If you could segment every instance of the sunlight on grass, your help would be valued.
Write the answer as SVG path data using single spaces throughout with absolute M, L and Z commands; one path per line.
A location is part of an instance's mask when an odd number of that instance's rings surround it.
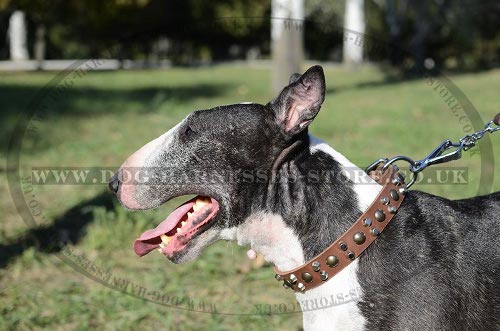
M 256 305 L 294 304 L 292 292 L 285 292 L 273 278 L 272 267 L 253 270 L 243 247 L 222 242 L 208 248 L 198 260 L 184 265 L 173 265 L 154 252 L 143 258 L 136 257 L 132 249 L 133 240 L 143 231 L 157 225 L 181 200 L 175 200 L 154 211 L 128 212 L 106 191 L 106 184 L 74 186 L 61 185 L 36 187 L 35 192 L 48 217 L 42 224 L 50 234 L 71 230 L 72 249 L 114 275 L 146 288 L 174 296 L 191 298 L 197 303 L 215 304 L 218 311 L 237 315 L 225 315 L 191 312 L 144 301 L 105 287 L 79 273 L 61 260 L 62 251 L 30 238 L 36 236 L 14 211 L 10 201 L 0 201 L 3 220 L 0 230 L 0 239 L 12 257 L 0 272 L 2 283 L 2 311 L 0 329 L 53 329 L 64 330 L 107 329 L 126 330 L 149 329 L 196 330 L 297 330 L 301 325 L 301 314 L 241 315 L 237 313 L 256 313 Z M 269 92 L 270 70 L 247 67 L 219 66 L 210 68 L 90 73 L 51 105 L 36 134 L 26 138 L 21 159 L 22 166 L 29 169 L 33 166 L 89 166 L 118 167 L 125 158 L 145 143 L 166 131 L 193 110 L 246 101 L 266 103 L 273 97 Z M 456 140 L 463 135 L 462 127 L 439 96 L 423 80 L 393 81 L 375 66 L 357 72 L 335 67 L 326 69 L 328 91 L 325 103 L 310 131 L 326 141 L 361 167 L 382 156 L 406 155 L 420 159 L 445 138 Z M 0 89 L 3 129 L 21 111 L 24 104 L 52 77 L 52 73 L 2 74 Z M 454 76 L 452 80 L 470 99 L 486 121 L 498 111 L 496 87 L 500 85 L 500 70 Z M 415 188 L 452 198 L 462 198 L 475 195 L 478 190 L 480 158 L 466 154 L 456 165 L 468 168 L 469 181 L 468 185 L 421 185 Z M 495 156 L 500 154 L 500 133 L 492 139 Z M 3 176 L 0 180 L 0 191 L 5 197 L 9 192 Z M 495 176 L 493 190 L 500 190 L 500 177 Z M 3 151 L 0 157 L 5 162 Z

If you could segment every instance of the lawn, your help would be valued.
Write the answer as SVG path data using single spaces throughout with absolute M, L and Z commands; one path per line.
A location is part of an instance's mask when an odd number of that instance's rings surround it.
M 253 269 L 244 248 L 232 243 L 221 242 L 208 248 L 198 260 L 184 265 L 173 265 L 154 252 L 143 258 L 136 257 L 131 247 L 133 240 L 143 231 L 156 225 L 179 201 L 174 201 L 154 211 L 128 212 L 121 208 L 109 193 L 104 182 L 93 185 L 36 185 L 26 198 L 36 200 L 44 212 L 33 223 L 25 222 L 14 207 L 5 176 L 0 178 L 0 210 L 2 217 L 0 228 L 0 287 L 1 305 L 0 330 L 84 330 L 88 329 L 131 330 L 143 329 L 196 330 L 297 330 L 302 324 L 292 293 L 286 291 L 274 280 L 271 266 Z M 24 136 L 20 158 L 20 171 L 28 175 L 32 167 L 59 166 L 118 167 L 126 157 L 145 143 L 166 131 L 193 110 L 246 101 L 265 103 L 273 97 L 269 91 L 270 70 L 262 67 L 225 65 L 207 68 L 152 71 L 91 72 L 77 79 L 38 113 L 37 130 Z M 486 121 L 498 113 L 498 87 L 500 83 L 500 70 L 450 76 L 457 90 L 447 96 L 438 85 L 439 78 L 432 85 L 424 79 L 404 79 L 375 67 L 368 67 L 355 71 L 329 66 L 325 70 L 328 89 L 325 104 L 309 131 L 326 141 L 361 167 L 382 156 L 406 155 L 420 159 L 445 138 L 456 140 L 465 134 L 467 120 L 473 121 L 478 114 Z M 490 138 L 493 148 L 474 149 L 453 165 L 467 170 L 467 184 L 418 185 L 414 188 L 453 198 L 463 198 L 500 189 L 500 177 L 493 177 L 500 152 L 500 132 Z M 52 73 L 0 73 L 0 115 L 2 140 L 6 140 L 18 115 L 28 114 L 44 102 L 37 94 L 56 74 Z M 467 110 L 465 119 L 449 107 L 450 95 L 465 103 L 464 94 L 478 112 Z M 3 150 L 0 154 L 3 174 L 14 170 L 4 166 L 7 156 Z

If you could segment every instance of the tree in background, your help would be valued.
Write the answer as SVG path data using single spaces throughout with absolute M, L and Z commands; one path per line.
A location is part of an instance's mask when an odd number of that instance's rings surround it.
M 345 18 L 344 20 L 345 36 L 343 46 L 343 62 L 349 65 L 357 65 L 363 62 L 363 43 L 365 32 L 365 17 L 364 13 L 365 9 L 363 0 L 346 0 Z
M 9 55 L 6 38 L 9 17 L 16 10 L 24 10 L 27 19 L 29 52 L 33 55 L 37 31 L 45 31 L 46 49 L 46 58 L 77 58 L 106 56 L 110 54 L 115 57 L 150 60 L 156 58 L 167 58 L 175 64 L 189 64 L 208 63 L 219 60 L 269 57 L 271 53 L 271 0 L 244 1 L 240 0 L 214 0 L 209 2 L 201 0 L 174 1 L 170 0 L 120 0 L 98 1 L 64 0 L 0 0 L 0 59 L 7 59 Z M 371 62 L 387 62 L 404 70 L 422 67 L 426 61 L 440 67 L 455 69 L 481 69 L 496 66 L 500 63 L 500 31 L 497 26 L 500 15 L 500 2 L 489 0 L 482 1 L 472 0 L 364 0 L 364 12 L 366 24 L 366 33 L 369 37 L 362 54 L 364 59 Z M 298 28 L 303 31 L 305 57 L 317 60 L 341 61 L 344 36 L 343 31 L 345 9 L 345 1 L 329 0 L 310 0 L 303 3 L 305 20 Z M 369 42 L 376 43 L 378 47 L 370 47 Z
M 308 0 L 305 7 L 306 13 L 306 17 L 304 29 L 304 37 L 306 57 L 322 60 L 335 61 L 339 62 L 342 61 L 342 51 L 344 18 L 345 6 L 345 1 L 329 0 Z
M 25 19 L 25 15 L 23 11 L 17 10 L 10 16 L 9 22 L 9 26 L 7 36 L 9 45 L 10 53 L 9 51 L 11 60 L 16 61 L 21 61 L 29 59 L 27 47 L 27 35 Z
M 273 64 L 272 88 L 275 93 L 279 92 L 288 82 L 290 76 L 294 73 L 301 72 L 301 65 L 303 58 L 303 33 L 304 11 L 304 4 L 303 0 L 272 0 L 271 23 L 271 45 Z

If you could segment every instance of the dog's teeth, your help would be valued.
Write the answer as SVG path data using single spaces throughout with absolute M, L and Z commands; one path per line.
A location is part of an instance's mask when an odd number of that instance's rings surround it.
M 182 232 L 181 228 L 177 228 L 177 233 L 181 233 Z
M 198 201 L 196 201 L 196 202 L 193 206 L 192 208 L 195 212 L 201 209 L 201 207 L 198 203 Z
M 181 225 L 183 228 L 186 224 L 186 222 L 184 221 L 183 222 L 182 220 Z
M 162 248 L 158 248 L 158 252 L 162 253 L 163 255 Z
M 161 249 L 165 248 L 165 244 L 163 242 L 159 244 L 159 246 Z
M 197 207 L 202 207 L 207 204 L 208 204 L 207 198 L 199 198 L 198 200 L 197 198 L 195 205 L 199 206 Z
M 194 213 L 188 212 L 187 214 L 188 218 L 192 218 L 191 217 L 193 214 Z
M 164 234 L 160 236 L 161 239 L 163 244 L 167 245 L 169 244 L 172 238 L 167 236 L 168 235 Z

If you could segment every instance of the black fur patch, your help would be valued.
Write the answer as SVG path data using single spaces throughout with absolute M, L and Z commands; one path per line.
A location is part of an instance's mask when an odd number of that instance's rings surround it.
M 364 295 L 363 301 L 359 305 L 367 321 L 367 330 L 500 330 L 500 324 L 500 219 L 500 193 L 463 200 L 453 201 L 416 191 L 410 191 L 396 216 L 381 235 L 365 252 L 360 258 L 358 276 Z

